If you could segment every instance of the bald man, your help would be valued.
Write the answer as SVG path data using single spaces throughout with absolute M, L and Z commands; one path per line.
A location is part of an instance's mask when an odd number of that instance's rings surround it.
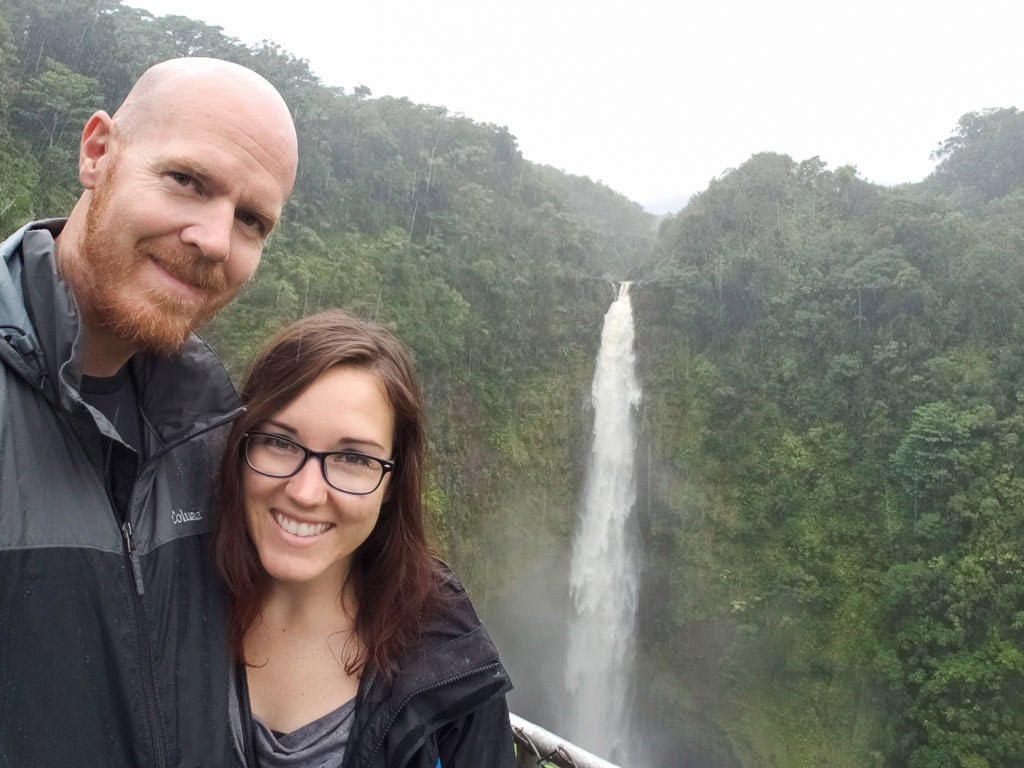
M 265 240 L 277 223 L 297 172 L 296 134 L 288 109 L 272 85 L 244 67 L 212 59 L 179 59 L 156 65 L 142 76 L 114 116 L 98 111 L 85 125 L 80 144 L 79 177 L 84 191 L 67 219 L 29 223 L 0 246 L 0 681 L 0 768 L 223 766 L 228 763 L 226 609 L 208 550 L 211 525 L 210 476 L 219 456 L 223 431 L 241 407 L 227 374 L 194 330 L 229 302 L 256 269 Z

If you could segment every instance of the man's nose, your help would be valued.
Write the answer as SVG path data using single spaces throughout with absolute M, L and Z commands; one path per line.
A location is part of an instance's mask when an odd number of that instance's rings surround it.
M 228 201 L 209 201 L 203 208 L 200 217 L 181 231 L 181 242 L 197 247 L 204 257 L 213 261 L 226 261 L 230 255 L 235 218 L 234 206 Z

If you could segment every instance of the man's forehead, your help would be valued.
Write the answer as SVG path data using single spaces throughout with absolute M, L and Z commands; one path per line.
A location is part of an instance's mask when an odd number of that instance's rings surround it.
M 170 121 L 137 135 L 128 145 L 128 149 L 156 173 L 184 172 L 222 191 L 230 189 L 266 209 L 267 214 L 278 215 L 291 189 L 294 179 L 294 171 L 272 143 L 261 143 L 243 132 L 235 131 L 222 124 L 218 126 L 205 121 L 187 120 L 182 122 Z
M 291 191 L 297 169 L 297 140 L 291 116 L 279 94 L 260 76 L 234 64 L 225 68 L 215 67 L 209 71 L 200 66 L 197 73 L 190 62 L 170 68 L 168 72 L 157 77 L 135 97 L 130 97 L 113 118 L 128 137 L 154 136 L 162 142 L 173 138 L 187 142 L 234 143 L 240 151 L 249 154 L 284 186 L 286 195 Z

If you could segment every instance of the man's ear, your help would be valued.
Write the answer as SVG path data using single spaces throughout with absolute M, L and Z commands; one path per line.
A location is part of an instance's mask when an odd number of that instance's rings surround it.
M 79 178 L 82 185 L 85 189 L 95 189 L 98 180 L 103 176 L 102 170 L 105 159 L 109 158 L 111 147 L 113 120 L 105 110 L 94 113 L 85 126 L 80 143 L 79 168 Z

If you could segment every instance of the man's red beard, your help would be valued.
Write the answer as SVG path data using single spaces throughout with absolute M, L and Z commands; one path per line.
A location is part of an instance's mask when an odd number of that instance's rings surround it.
M 110 190 L 116 171 L 116 163 L 102 185 L 95 189 L 86 217 L 86 231 L 69 278 L 82 306 L 85 321 L 140 349 L 166 355 L 178 350 L 187 339 L 191 331 L 204 323 L 233 298 L 234 291 L 229 291 L 222 264 L 202 257 L 195 248 L 146 240 L 139 243 L 129 253 L 117 245 L 116 236 L 119 224 L 110 212 Z M 202 298 L 189 298 L 173 293 L 135 285 L 137 271 L 150 259 L 177 280 L 199 289 Z

